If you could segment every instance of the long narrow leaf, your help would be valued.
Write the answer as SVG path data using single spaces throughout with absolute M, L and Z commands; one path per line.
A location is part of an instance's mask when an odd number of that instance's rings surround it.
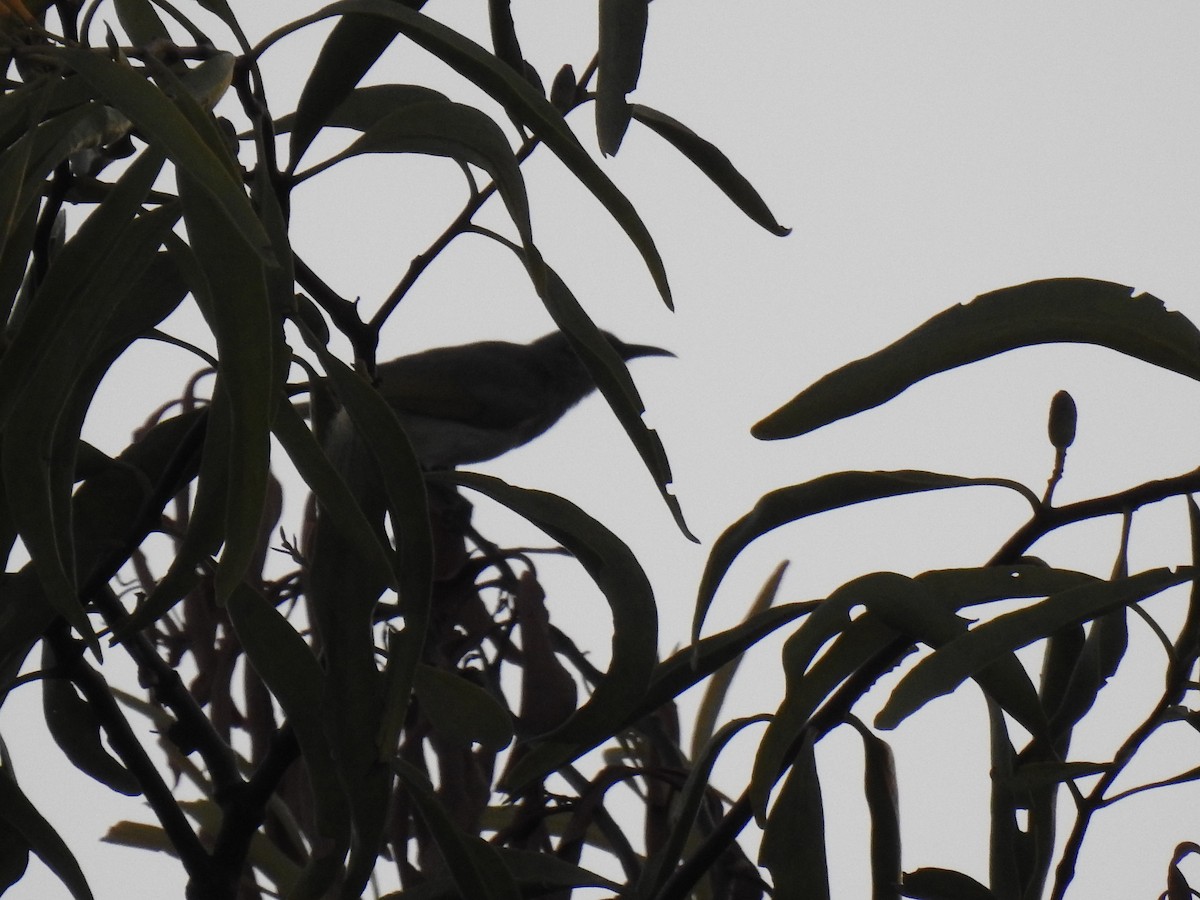
M 751 220 L 773 234 L 784 237 L 792 230 L 779 224 L 759 193 L 737 169 L 723 152 L 680 122 L 662 112 L 640 104 L 632 104 L 631 111 L 633 119 L 645 125 L 671 144 L 689 160 Z
M 626 721 L 645 693 L 657 659 L 657 612 L 650 584 L 633 553 L 611 531 L 566 500 L 544 492 L 518 488 L 491 477 L 467 473 L 447 474 L 446 479 L 484 494 L 520 514 L 555 539 L 574 555 L 606 597 L 613 617 L 614 630 L 611 661 L 608 672 L 588 701 L 559 728 L 552 732 L 508 773 L 509 787 L 518 787 L 577 758 Z
M 210 192 L 185 172 L 179 173 L 179 185 L 189 239 L 206 278 L 203 287 L 194 293 L 217 341 L 219 364 L 218 375 L 228 397 L 230 418 L 230 464 L 223 553 L 216 580 L 218 602 L 223 602 L 241 580 L 252 560 L 266 495 L 270 450 L 269 438 L 273 404 L 283 381 L 280 363 L 281 326 L 270 307 L 262 258 L 240 233 L 228 228 L 228 219 Z
M 1021 347 L 1060 342 L 1097 344 L 1194 379 L 1200 379 L 1200 331 L 1180 312 L 1167 312 L 1162 301 L 1148 294 L 1133 295 L 1132 287 L 1084 278 L 1061 278 L 1036 281 L 987 293 L 942 312 L 888 347 L 828 374 L 753 427 L 754 437 L 767 440 L 795 437 L 884 403 L 927 377 Z

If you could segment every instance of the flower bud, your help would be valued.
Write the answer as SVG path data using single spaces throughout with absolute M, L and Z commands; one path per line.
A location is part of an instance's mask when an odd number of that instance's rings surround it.
M 1076 434 L 1077 416 L 1076 404 L 1070 394 L 1064 390 L 1060 390 L 1053 398 L 1051 403 L 1048 422 L 1048 432 L 1050 441 L 1057 451 L 1064 451 L 1073 443 Z

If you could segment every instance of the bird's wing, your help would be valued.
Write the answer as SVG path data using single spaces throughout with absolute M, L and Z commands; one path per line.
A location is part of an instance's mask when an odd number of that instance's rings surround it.
M 544 412 L 542 372 L 530 368 L 520 346 L 499 342 L 482 342 L 471 347 L 478 350 L 473 359 L 460 352 L 467 348 L 440 348 L 400 358 L 380 365 L 381 392 L 393 407 L 403 413 L 466 423 L 478 428 L 501 429 L 513 428 Z

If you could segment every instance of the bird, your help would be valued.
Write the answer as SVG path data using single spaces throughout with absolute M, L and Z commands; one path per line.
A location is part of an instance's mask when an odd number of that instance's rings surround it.
M 423 468 L 447 469 L 491 460 L 540 436 L 597 387 L 564 333 L 555 331 L 526 344 L 492 340 L 431 349 L 378 364 L 378 390 L 394 410 Z M 650 345 L 624 343 L 608 332 L 601 332 L 624 361 L 646 356 L 675 356 L 670 351 Z

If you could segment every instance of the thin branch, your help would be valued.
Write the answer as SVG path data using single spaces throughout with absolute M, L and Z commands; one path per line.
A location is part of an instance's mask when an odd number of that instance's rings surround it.
M 1200 491 L 1200 468 L 1185 474 L 1166 479 L 1151 481 L 1117 493 L 1057 507 L 1041 507 L 1024 526 L 1017 530 L 992 558 L 988 565 L 1009 565 L 1027 552 L 1032 545 L 1049 533 L 1063 526 L 1098 517 L 1121 514 L 1174 496 Z
M 123 632 L 122 643 L 138 667 L 140 682 L 151 690 L 154 700 L 169 709 L 175 716 L 179 727 L 168 735 L 185 756 L 194 750 L 199 753 L 212 779 L 215 797 L 219 799 L 243 784 L 233 751 L 220 736 L 175 669 L 162 659 L 145 632 Z M 130 616 L 111 589 L 107 586 L 92 597 L 93 601 L 113 630 L 122 631 Z
M 60 670 L 81 692 L 102 725 L 112 749 L 137 780 L 149 805 L 158 819 L 191 880 L 208 882 L 209 857 L 174 796 L 124 716 L 103 676 L 85 660 L 81 643 L 70 638 L 65 621 L 61 620 L 47 632 L 45 639 L 52 648 Z

